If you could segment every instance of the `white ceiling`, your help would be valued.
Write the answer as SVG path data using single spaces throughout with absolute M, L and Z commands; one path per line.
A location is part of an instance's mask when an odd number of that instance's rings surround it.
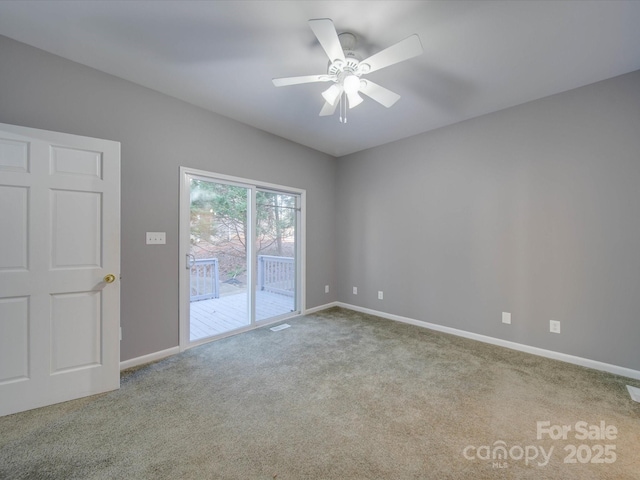
M 532 100 L 640 69 L 640 1 L 590 0 L 522 1 L 260 1 L 0 1 L 0 34 L 156 90 L 334 156 L 345 155 Z M 357 35 L 364 58 L 417 32 L 424 47 L 424 55 L 369 74 L 371 80 L 403 96 L 390 110 L 369 99 L 349 112 L 347 125 L 339 123 L 337 116 L 319 117 L 325 82 L 274 88 L 271 78 L 326 73 L 328 59 L 306 22 L 313 18 L 332 18 L 339 32 L 348 31 Z

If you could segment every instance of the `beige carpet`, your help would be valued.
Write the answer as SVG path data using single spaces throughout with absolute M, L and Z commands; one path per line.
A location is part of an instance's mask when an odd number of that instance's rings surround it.
M 292 326 L 276 333 L 264 328 L 208 344 L 150 365 L 124 372 L 120 391 L 0 418 L 0 478 L 5 479 L 443 479 L 640 479 L 640 404 L 632 402 L 624 385 L 640 386 L 640 382 L 341 309 L 332 309 L 287 322 Z M 597 436 L 603 421 L 606 439 L 576 439 L 584 429 Z M 562 433 L 562 425 L 570 426 L 565 438 L 551 439 L 548 434 Z M 537 422 L 548 422 L 539 440 Z

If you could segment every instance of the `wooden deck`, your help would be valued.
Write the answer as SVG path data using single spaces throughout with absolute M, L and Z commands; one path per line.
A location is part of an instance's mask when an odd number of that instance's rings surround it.
M 250 325 L 247 310 L 247 291 L 223 296 L 217 299 L 194 301 L 190 303 L 190 341 L 193 341 L 229 332 Z M 256 321 L 264 320 L 290 312 L 294 310 L 294 298 L 289 296 L 261 291 L 256 291 Z

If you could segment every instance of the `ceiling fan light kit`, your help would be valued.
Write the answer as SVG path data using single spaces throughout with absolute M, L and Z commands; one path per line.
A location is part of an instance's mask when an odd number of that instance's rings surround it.
M 415 34 L 363 60 L 355 53 L 356 36 L 347 32 L 338 35 L 331 19 L 311 19 L 309 25 L 330 60 L 326 75 L 313 75 L 294 77 L 276 78 L 272 80 L 275 87 L 318 82 L 334 82 L 331 86 L 321 93 L 325 103 L 320 112 L 320 116 L 333 115 L 340 105 L 340 123 L 346 123 L 347 105 L 350 110 L 363 102 L 362 93 L 388 109 L 400 99 L 399 95 L 361 76 L 422 54 L 423 50 L 419 37 Z

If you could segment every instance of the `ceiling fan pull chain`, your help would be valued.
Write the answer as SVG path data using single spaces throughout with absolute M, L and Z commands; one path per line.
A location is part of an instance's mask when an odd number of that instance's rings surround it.
M 345 92 L 344 97 L 343 107 L 344 111 L 344 122 L 346 125 L 347 121 L 347 119 L 348 103 L 347 105 L 348 99 Z
M 348 108 L 347 103 L 348 100 L 346 96 L 346 93 L 343 93 L 341 98 L 342 100 L 341 106 L 343 111 L 343 116 L 344 120 L 343 123 L 346 124 L 347 122 L 347 112 Z
M 346 94 L 343 94 L 343 106 L 344 122 L 346 125 L 347 121 L 347 113 L 348 107 Z

